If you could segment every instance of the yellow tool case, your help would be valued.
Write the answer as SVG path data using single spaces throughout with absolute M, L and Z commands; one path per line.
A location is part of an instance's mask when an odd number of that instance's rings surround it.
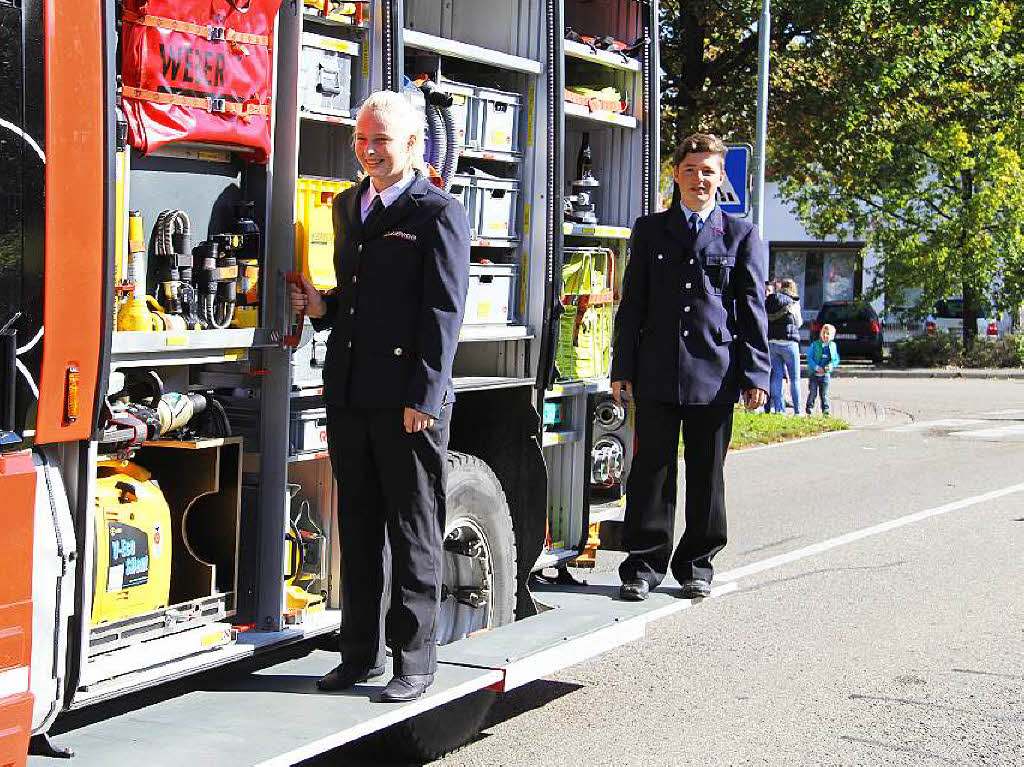
M 126 461 L 105 461 L 99 463 L 95 512 L 96 546 L 95 569 L 95 589 L 92 613 L 92 625 L 130 618 L 168 606 L 170 588 L 172 549 L 171 513 L 163 494 L 146 469 Z
M 297 216 L 296 227 L 297 267 L 317 289 L 324 290 L 330 289 L 337 286 L 334 268 L 334 237 L 332 211 L 334 196 L 352 186 L 352 182 L 305 177 L 297 179 Z

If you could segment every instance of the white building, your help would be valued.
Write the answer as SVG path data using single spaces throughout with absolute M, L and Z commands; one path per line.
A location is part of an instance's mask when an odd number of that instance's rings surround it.
M 799 291 L 804 320 L 813 320 L 823 302 L 835 300 L 852 300 L 861 296 L 870 283 L 870 276 L 876 262 L 873 253 L 867 249 L 863 241 L 820 240 L 809 234 L 800 223 L 790 205 L 780 198 L 777 183 L 767 183 L 765 187 L 764 238 L 769 247 L 769 277 L 794 279 Z M 872 302 L 878 312 L 882 311 L 883 300 Z

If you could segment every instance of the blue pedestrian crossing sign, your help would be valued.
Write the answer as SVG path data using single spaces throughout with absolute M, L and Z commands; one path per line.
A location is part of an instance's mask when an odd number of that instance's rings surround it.
M 750 161 L 752 154 L 752 148 L 748 145 L 729 145 L 725 163 L 725 180 L 718 192 L 718 202 L 723 211 L 731 214 L 745 216 L 750 212 L 750 188 L 749 181 Z

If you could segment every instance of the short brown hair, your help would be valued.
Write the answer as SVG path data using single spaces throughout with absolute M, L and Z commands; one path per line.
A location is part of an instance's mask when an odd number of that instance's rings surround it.
M 678 168 L 688 154 L 710 152 L 718 155 L 722 158 L 723 164 L 728 150 L 724 142 L 714 134 L 694 133 L 687 137 L 678 145 L 673 154 L 673 169 Z

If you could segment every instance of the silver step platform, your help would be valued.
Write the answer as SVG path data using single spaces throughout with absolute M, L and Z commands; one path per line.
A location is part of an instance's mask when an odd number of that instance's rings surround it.
M 660 587 L 644 603 L 618 601 L 618 578 L 613 574 L 592 575 L 587 586 L 545 585 L 534 589 L 535 597 L 546 609 L 536 616 L 439 648 L 439 667 L 434 684 L 423 698 L 408 704 L 384 704 L 375 700 L 388 676 L 343 693 L 320 693 L 314 682 L 337 664 L 338 655 L 317 649 L 243 675 L 201 675 L 177 684 L 187 686 L 182 693 L 149 701 L 118 700 L 87 709 L 89 720 L 64 732 L 60 720 L 54 729 L 53 742 L 75 750 L 74 767 L 99 767 L 136 762 L 142 754 L 147 767 L 194 765 L 292 765 L 482 689 L 509 690 L 643 637 L 648 623 L 698 604 L 677 597 L 672 583 Z M 54 767 L 54 760 L 31 756 L 29 765 Z M 736 589 L 733 583 L 715 590 L 710 599 Z

